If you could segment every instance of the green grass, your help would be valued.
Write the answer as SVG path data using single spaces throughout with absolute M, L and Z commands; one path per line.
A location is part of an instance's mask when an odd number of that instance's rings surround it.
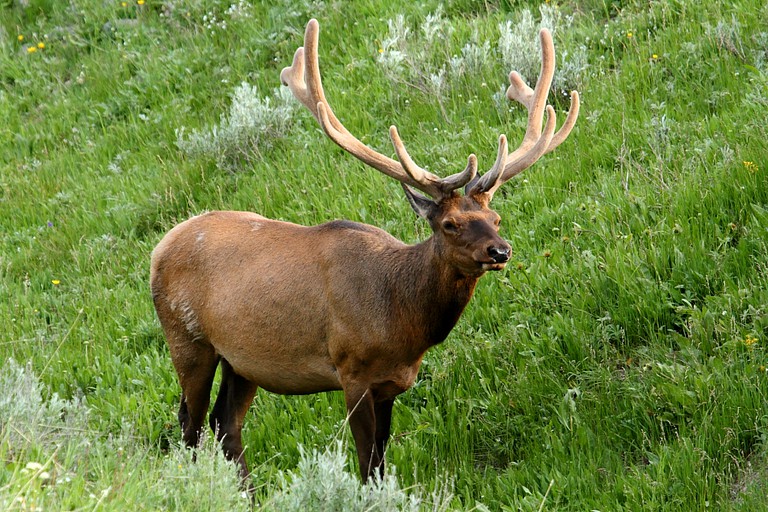
M 538 20 L 539 2 L 447 0 L 442 6 L 440 43 L 430 45 L 420 29 L 439 3 L 371 0 L 355 2 L 243 2 L 236 17 L 224 1 L 104 2 L 5 1 L 0 8 L 0 326 L 0 508 L 64 510 L 248 509 L 237 490 L 233 469 L 207 448 L 195 464 L 183 448 L 175 418 L 179 389 L 148 291 L 149 256 L 153 247 L 174 224 L 207 209 L 242 209 L 307 225 L 342 218 L 374 224 L 411 243 L 428 237 L 428 227 L 413 215 L 397 184 L 346 155 L 324 137 L 309 114 L 297 108 L 286 129 L 244 141 L 236 156 L 185 152 L 177 145 L 179 129 L 205 134 L 228 117 L 235 89 L 244 81 L 258 88 L 262 97 L 272 96 L 311 16 L 319 19 L 321 65 L 329 100 L 347 127 L 380 151 L 390 152 L 386 127 L 396 124 L 415 160 L 443 175 L 462 169 L 468 154 L 476 151 L 482 168 L 490 168 L 499 132 L 520 141 L 526 116 L 496 99 L 507 75 L 498 47 L 499 27 L 529 7 Z M 495 195 L 494 207 L 503 217 L 502 231 L 514 248 L 514 260 L 506 271 L 483 277 L 473 300 L 449 340 L 427 354 L 418 381 L 395 405 L 389 461 L 396 466 L 400 488 L 426 499 L 448 486 L 454 510 L 758 510 L 768 508 L 768 158 L 768 47 L 767 8 L 760 1 L 563 1 L 553 8 L 568 18 L 554 33 L 557 55 L 584 56 L 588 67 L 571 75 L 583 98 L 582 115 L 570 140 Z M 309 464 L 302 456 L 347 435 L 340 393 L 285 398 L 260 391 L 243 429 L 260 504 L 282 503 Z M 436 91 L 406 83 L 438 70 L 472 40 L 491 49 L 470 71 L 449 73 Z M 390 73 L 377 59 L 391 20 L 402 14 L 410 32 L 405 50 L 418 57 Z M 567 102 L 553 96 L 560 118 Z

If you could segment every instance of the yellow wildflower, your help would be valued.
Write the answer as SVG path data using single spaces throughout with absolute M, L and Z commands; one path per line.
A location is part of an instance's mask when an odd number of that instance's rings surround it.
M 743 166 L 751 173 L 755 173 L 758 169 L 758 167 L 754 162 L 750 161 L 743 161 Z
M 24 35 L 20 34 L 17 36 L 17 40 L 20 42 L 22 42 L 24 39 Z
M 145 0 L 138 0 L 137 3 L 140 7 L 141 6 L 145 4 Z
M 45 48 L 45 43 L 41 41 L 37 43 L 37 47 L 42 50 L 43 49 Z
M 31 46 L 27 48 L 27 52 L 29 53 L 33 53 L 37 51 L 37 47 L 33 46 Z
M 631 38 L 633 37 L 633 33 L 631 32 L 627 32 L 627 38 Z
M 754 337 L 748 334 L 744 340 L 744 343 L 746 346 L 751 348 L 754 344 L 756 344 L 758 340 Z
M 54 279 L 51 281 L 53 285 L 58 285 L 62 282 L 61 281 L 57 279 Z
M 654 60 L 658 60 L 659 57 L 658 54 L 652 54 L 652 59 Z

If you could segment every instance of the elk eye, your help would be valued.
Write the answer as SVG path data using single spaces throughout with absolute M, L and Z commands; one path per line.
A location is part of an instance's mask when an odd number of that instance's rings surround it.
M 453 234 L 458 232 L 458 226 L 454 221 L 450 220 L 444 220 L 442 224 L 443 230 L 449 233 Z
M 496 218 L 494 221 L 494 225 L 497 227 L 499 227 L 501 222 L 501 220 L 500 218 Z

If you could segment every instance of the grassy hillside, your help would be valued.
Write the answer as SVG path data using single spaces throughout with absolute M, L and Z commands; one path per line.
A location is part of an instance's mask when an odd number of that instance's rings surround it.
M 249 501 L 238 493 L 235 472 L 209 445 L 196 458 L 181 447 L 176 415 L 179 388 L 148 291 L 149 252 L 177 222 L 209 209 L 240 209 L 307 225 L 342 218 L 374 224 L 411 243 L 428 237 L 428 227 L 411 212 L 398 184 L 346 155 L 323 135 L 310 115 L 279 90 L 279 71 L 289 64 L 310 17 L 320 20 L 320 59 L 328 99 L 347 127 L 379 151 L 391 153 L 386 127 L 395 123 L 415 160 L 441 176 L 459 171 L 473 151 L 485 170 L 494 162 L 498 133 L 507 133 L 513 146 L 523 137 L 526 113 L 501 97 L 510 68 L 533 80 L 539 63 L 535 35 L 541 23 L 553 29 L 559 66 L 551 100 L 562 120 L 571 88 L 582 93 L 582 116 L 568 141 L 497 193 L 493 202 L 515 254 L 506 271 L 483 277 L 472 303 L 447 341 L 427 354 L 417 384 L 396 402 L 388 459 L 398 474 L 374 493 L 359 486 L 354 465 L 340 392 L 293 398 L 259 392 L 243 429 L 259 503 L 267 510 L 332 510 L 341 505 L 321 504 L 323 489 L 352 509 L 553 510 L 768 510 L 768 139 L 768 8 L 759 0 L 685 0 L 489 1 L 176 1 L 4 0 L 0 5 L 0 508 L 12 510 L 247 510 Z

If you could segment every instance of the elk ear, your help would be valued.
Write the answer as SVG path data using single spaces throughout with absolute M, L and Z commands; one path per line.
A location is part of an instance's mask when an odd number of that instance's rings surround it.
M 437 207 L 437 203 L 431 199 L 415 191 L 411 188 L 403 183 L 401 183 L 411 207 L 419 216 L 425 219 L 431 218 Z

